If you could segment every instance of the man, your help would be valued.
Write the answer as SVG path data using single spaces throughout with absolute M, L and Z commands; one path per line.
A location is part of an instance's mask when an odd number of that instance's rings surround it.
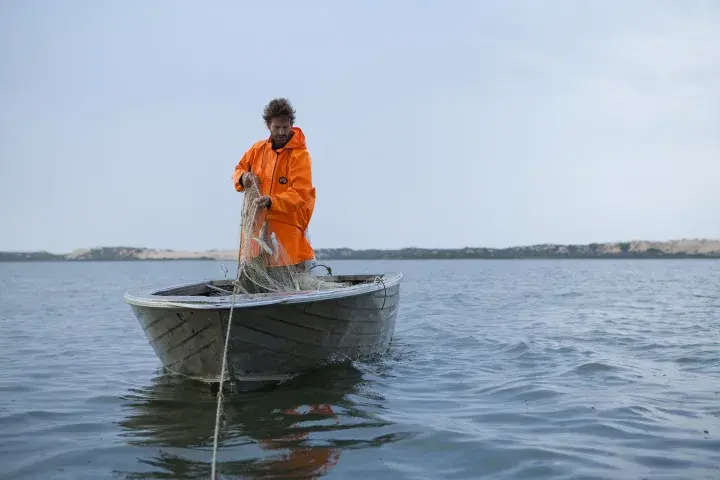
M 267 221 L 267 238 L 274 232 L 282 253 L 277 259 L 271 257 L 272 266 L 293 266 L 299 270 L 305 270 L 309 262 L 314 259 L 314 252 L 306 236 L 306 232 L 314 210 L 315 200 L 315 189 L 312 183 L 311 157 L 307 149 L 304 133 L 299 127 L 294 126 L 295 111 L 287 99 L 279 98 L 271 101 L 264 109 L 263 118 L 270 133 L 269 138 L 256 142 L 245 153 L 235 168 L 233 178 L 236 191 L 241 192 L 252 186 L 257 187 L 261 196 L 255 200 L 255 206 L 264 214 Z

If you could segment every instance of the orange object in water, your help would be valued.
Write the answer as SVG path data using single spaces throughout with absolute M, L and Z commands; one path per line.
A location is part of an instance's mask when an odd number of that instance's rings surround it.
M 303 429 L 299 433 L 284 435 L 280 438 L 257 440 L 262 448 L 272 450 L 290 449 L 289 453 L 281 455 L 275 459 L 268 461 L 264 466 L 266 472 L 274 478 L 295 478 L 314 479 L 322 477 L 338 464 L 340 453 L 340 449 L 307 445 L 303 445 L 302 441 L 309 437 L 310 431 Z M 328 404 L 310 405 L 308 414 L 318 414 L 337 419 L 332 406 Z M 300 413 L 297 408 L 285 409 L 282 413 L 290 417 L 295 416 L 301 417 L 305 414 Z
M 278 242 L 285 254 L 274 260 L 272 266 L 296 265 L 314 258 L 314 253 L 306 234 L 315 206 L 315 189 L 312 183 L 312 174 L 311 157 L 306 146 L 305 135 L 299 127 L 292 127 L 293 135 L 284 147 L 274 150 L 270 138 L 258 141 L 245 153 L 235 168 L 233 178 L 236 191 L 243 192 L 243 187 L 240 180 L 244 173 L 251 172 L 258 176 L 260 193 L 270 197 L 271 204 L 265 216 L 268 237 L 274 231 Z

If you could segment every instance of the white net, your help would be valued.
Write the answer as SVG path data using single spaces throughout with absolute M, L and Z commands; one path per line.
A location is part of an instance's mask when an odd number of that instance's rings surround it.
M 211 469 L 211 478 L 215 479 L 217 458 L 218 441 L 223 395 L 223 388 L 227 367 L 227 356 L 236 294 L 277 293 L 298 291 L 339 289 L 347 285 L 340 282 L 333 282 L 314 275 L 301 266 L 293 265 L 274 232 L 268 232 L 266 216 L 267 209 L 259 209 L 255 202 L 262 196 L 254 182 L 250 182 L 244 190 L 237 275 L 234 282 L 233 301 L 228 318 L 218 392 Z
M 257 207 L 256 201 L 262 196 L 255 182 L 249 182 L 244 191 L 238 267 L 235 286 L 239 293 L 251 294 L 258 293 L 274 293 L 300 291 L 337 289 L 346 286 L 342 283 L 327 281 L 307 270 L 304 265 L 292 265 L 287 254 L 275 233 L 268 231 L 267 209 Z

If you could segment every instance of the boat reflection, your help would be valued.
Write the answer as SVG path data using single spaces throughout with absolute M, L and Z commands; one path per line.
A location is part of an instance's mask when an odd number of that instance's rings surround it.
M 382 411 L 384 398 L 373 392 L 372 385 L 364 381 L 362 372 L 349 365 L 336 365 L 319 370 L 272 389 L 243 393 L 225 394 L 218 445 L 217 468 L 220 478 L 319 478 L 331 470 L 339 461 L 341 449 L 378 446 L 396 440 L 392 434 L 378 434 L 389 423 L 378 418 L 373 412 Z M 155 377 L 149 387 L 133 390 L 123 398 L 130 415 L 120 422 L 128 445 L 141 448 L 135 472 L 116 472 L 126 478 L 209 478 L 217 398 L 207 385 L 181 377 L 163 374 Z M 353 433 L 351 440 L 346 433 L 350 429 Z

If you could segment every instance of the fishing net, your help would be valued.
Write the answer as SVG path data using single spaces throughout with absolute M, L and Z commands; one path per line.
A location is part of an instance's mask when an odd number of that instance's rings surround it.
M 236 294 L 278 293 L 298 291 L 329 290 L 342 288 L 350 283 L 333 282 L 314 275 L 302 265 L 293 265 L 275 233 L 268 230 L 265 208 L 257 208 L 256 201 L 262 196 L 256 184 L 252 181 L 244 190 L 237 276 L 234 282 L 233 301 L 228 318 L 220 376 L 213 443 L 213 451 L 211 467 L 211 478 L 215 478 L 219 432 L 223 395 L 223 388 L 227 367 L 229 342 Z
M 262 196 L 255 182 L 250 183 L 244 190 L 238 268 L 235 285 L 239 292 L 248 294 L 337 289 L 346 285 L 326 280 L 306 269 L 304 264 L 292 265 L 286 252 L 274 232 L 268 231 L 267 209 L 256 207 L 256 201 Z

